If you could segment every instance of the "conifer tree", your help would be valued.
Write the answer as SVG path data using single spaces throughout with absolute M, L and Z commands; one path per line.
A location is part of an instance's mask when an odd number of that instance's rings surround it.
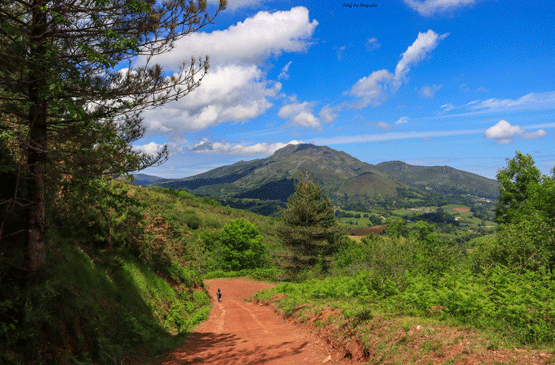
M 323 194 L 318 184 L 306 172 L 295 185 L 295 193 L 288 200 L 286 209 L 280 209 L 283 221 L 283 225 L 278 230 L 284 244 L 290 247 L 295 254 L 293 262 L 297 270 L 307 267 L 311 267 L 321 261 L 324 269 L 327 268 L 330 256 L 337 251 L 343 231 L 338 225 L 329 198 Z
M 61 185 L 84 186 L 95 177 L 121 175 L 163 162 L 169 154 L 165 147 L 154 157 L 132 150 L 132 143 L 142 137 L 145 132 L 140 114 L 144 109 L 155 107 L 184 96 L 198 86 L 208 67 L 208 59 L 185 62 L 179 71 L 171 74 L 149 60 L 171 49 L 175 41 L 209 24 L 213 18 L 208 12 L 206 0 L 16 0 L 0 0 L 0 136 L 0 142 L 11 149 L 12 160 L 19 160 L 19 165 L 8 168 L 29 186 L 26 196 L 15 194 L 13 199 L 1 202 L 3 207 L 19 206 L 25 210 L 25 239 L 27 267 L 31 274 L 45 266 L 47 190 Z M 222 0 L 215 14 L 225 7 L 226 1 Z M 136 64 L 139 56 L 142 64 Z

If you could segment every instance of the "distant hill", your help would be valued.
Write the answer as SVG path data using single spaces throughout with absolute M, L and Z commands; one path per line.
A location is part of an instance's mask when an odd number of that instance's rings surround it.
M 382 163 L 372 166 L 377 170 L 383 172 L 393 179 L 414 187 L 425 190 L 429 190 L 449 195 L 459 195 L 468 194 L 475 195 L 486 198 L 496 198 L 499 194 L 499 186 L 496 180 L 486 178 L 482 176 L 468 172 L 458 170 L 448 166 L 433 166 L 431 167 L 410 165 L 400 161 L 391 161 Z
M 280 180 L 267 183 L 256 189 L 253 189 L 234 196 L 237 198 L 242 199 L 246 198 L 248 199 L 271 200 L 278 200 L 284 202 L 295 192 L 295 186 L 294 188 L 295 180 L 293 179 L 284 179 Z
M 286 201 L 289 196 L 294 192 L 294 181 L 298 179 L 301 174 L 307 171 L 312 175 L 322 188 L 332 199 L 347 195 L 359 195 L 365 197 L 390 197 L 397 196 L 397 188 L 417 190 L 407 185 L 392 180 L 385 174 L 373 169 L 371 165 L 361 161 L 343 152 L 335 150 L 325 146 L 317 146 L 310 144 L 301 144 L 297 145 L 289 145 L 277 151 L 270 157 L 246 162 L 242 161 L 234 164 L 217 168 L 195 176 L 177 180 L 159 181 L 154 183 L 155 186 L 187 189 L 197 194 L 204 194 L 216 197 L 228 197 Z
M 135 176 L 135 181 L 132 183 L 135 185 L 145 186 L 156 182 L 161 182 L 169 180 L 170 179 L 167 179 L 151 175 L 143 174 L 138 173 L 140 174 L 133 174 L 134 178 Z
M 405 188 L 404 184 L 398 182 L 372 172 L 367 172 L 347 180 L 338 190 L 339 193 L 344 193 L 358 195 L 366 195 L 378 198 L 382 193 L 386 196 L 397 196 L 397 188 Z
M 155 180 L 149 185 L 179 189 L 186 189 L 198 195 L 206 195 L 218 199 L 253 199 L 286 202 L 288 197 L 294 192 L 294 183 L 302 173 L 307 172 L 312 176 L 335 205 L 386 203 L 391 205 L 410 200 L 415 205 L 419 201 L 429 201 L 430 197 L 447 196 L 459 198 L 463 195 L 470 194 L 485 198 L 496 198 L 498 189 L 497 181 L 446 166 L 438 167 L 413 166 L 399 161 L 386 162 L 374 165 L 363 162 L 343 152 L 324 146 L 318 146 L 311 144 L 287 145 L 267 158 L 238 162 L 231 165 L 223 166 L 194 176 L 181 179 L 163 179 Z

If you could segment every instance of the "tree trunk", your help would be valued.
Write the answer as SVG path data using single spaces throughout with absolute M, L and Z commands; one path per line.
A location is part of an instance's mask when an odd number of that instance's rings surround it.
M 27 148 L 27 154 L 30 184 L 31 186 L 26 219 L 26 244 L 28 251 L 26 261 L 31 276 L 45 266 L 45 239 L 46 225 L 45 174 L 47 139 L 47 109 L 45 77 L 47 71 L 45 67 L 47 20 L 46 14 L 43 7 L 47 4 L 45 0 L 34 0 L 32 15 L 33 17 L 29 41 L 30 51 L 29 74 L 29 98 L 30 102 L 29 111 L 29 142 Z

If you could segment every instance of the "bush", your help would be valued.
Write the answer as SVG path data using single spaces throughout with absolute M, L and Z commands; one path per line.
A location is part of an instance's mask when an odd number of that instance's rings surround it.
M 183 190 L 179 190 L 177 194 L 180 198 L 184 199 L 188 198 L 189 199 L 197 198 L 196 197 L 195 195 L 190 193 L 186 190 L 182 189 Z
M 262 242 L 263 237 L 260 235 L 257 227 L 247 220 L 243 219 L 235 219 L 226 225 L 219 234 L 218 239 L 221 245 L 221 251 L 225 268 L 231 270 L 251 269 L 264 266 L 266 263 L 265 248 Z
M 216 216 L 209 216 L 205 218 L 205 222 L 204 223 L 205 227 L 210 228 L 222 228 L 223 226 L 223 224 L 220 219 Z
M 201 225 L 201 221 L 200 217 L 197 216 L 196 213 L 192 212 L 193 213 L 187 213 L 185 214 L 183 219 L 187 225 L 190 229 L 197 230 Z
M 274 268 L 258 268 L 256 269 L 245 269 L 238 271 L 225 271 L 221 270 L 209 272 L 203 276 L 203 279 L 224 278 L 228 278 L 243 277 L 247 276 L 257 280 L 265 280 L 280 281 L 283 276 L 283 272 L 278 269 Z

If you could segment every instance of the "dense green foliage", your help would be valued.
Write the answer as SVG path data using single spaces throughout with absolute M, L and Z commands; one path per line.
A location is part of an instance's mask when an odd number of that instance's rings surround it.
M 11 364 L 34 363 L 38 364 L 80 362 L 107 364 L 126 358 L 133 347 L 148 345 L 150 355 L 172 347 L 196 324 L 207 317 L 210 301 L 204 290 L 198 270 L 192 269 L 193 256 L 188 253 L 193 247 L 180 236 L 183 232 L 149 209 L 143 194 L 137 200 L 138 190 L 120 181 L 95 182 L 106 186 L 89 186 L 111 193 L 100 198 L 96 195 L 80 195 L 81 199 L 57 200 L 48 213 L 53 225 L 47 238 L 55 243 L 46 257 L 51 263 L 41 277 L 24 286 L 26 273 L 20 270 L 24 258 L 22 247 L 13 246 L 3 247 L 0 262 L 1 289 L 0 295 L 0 362 Z
M 371 234 L 358 241 L 348 240 L 337 254 L 333 264 L 333 272 L 337 275 L 355 275 L 364 271 L 376 286 L 383 285 L 390 280 L 398 285 L 402 285 L 407 277 L 417 273 L 435 277 L 440 275 L 458 262 L 464 254 L 462 247 L 444 244 L 439 240 L 436 233 L 430 231 L 431 227 L 426 222 L 418 222 L 419 229 L 411 233 L 410 237 L 404 237 L 396 233 L 388 233 L 384 236 Z
M 283 276 L 280 270 L 274 267 L 266 267 L 268 268 L 247 269 L 243 269 L 239 271 L 226 271 L 222 270 L 214 271 L 208 273 L 203 276 L 204 279 L 221 278 L 226 278 L 247 277 L 258 280 L 266 280 L 275 281 Z
M 488 265 L 488 261 L 521 270 L 538 270 L 543 267 L 547 267 L 552 273 L 555 268 L 555 167 L 552 171 L 553 176 L 542 175 L 530 155 L 525 155 L 517 151 L 514 159 L 508 159 L 506 167 L 499 170 L 497 176 L 501 186 L 500 191 L 501 195 L 498 201 L 496 209 L 496 215 L 498 222 L 502 223 L 498 229 L 496 244 L 488 249 L 488 254 L 484 258 L 483 265 Z
M 243 219 L 236 219 L 227 224 L 220 232 L 218 236 L 218 240 L 221 246 L 221 251 L 225 269 L 234 271 L 238 271 L 244 269 L 252 269 L 263 266 L 266 264 L 265 249 L 262 243 L 263 238 L 259 233 L 258 229 L 250 221 Z
M 257 294 L 254 298 L 262 301 L 279 294 L 287 295 L 277 306 L 287 314 L 291 314 L 301 306 L 311 302 L 313 306 L 323 301 L 330 307 L 342 309 L 345 316 L 363 320 L 374 313 L 383 312 L 394 313 L 398 315 L 435 316 L 441 319 L 450 319 L 485 330 L 498 332 L 504 337 L 523 344 L 536 343 L 551 344 L 555 339 L 555 328 L 552 322 L 555 316 L 555 277 L 543 272 L 530 272 L 524 275 L 498 266 L 479 275 L 468 270 L 462 271 L 448 271 L 438 279 L 419 274 L 407 276 L 402 286 L 395 276 L 382 283 L 376 282 L 372 274 L 366 271 L 360 271 L 356 275 L 329 277 L 323 280 L 312 280 L 302 283 L 283 283 L 275 288 Z
M 517 150 L 516 156 L 512 159 L 508 160 L 508 165 L 504 168 L 499 170 L 497 177 L 501 185 L 500 192 L 500 196 L 497 203 L 496 212 L 496 218 L 499 223 L 504 223 L 513 221 L 519 218 L 515 215 L 518 211 L 518 206 L 527 201 L 529 196 L 528 192 L 537 187 L 542 179 L 540 171 L 534 164 L 532 156 L 523 154 Z

